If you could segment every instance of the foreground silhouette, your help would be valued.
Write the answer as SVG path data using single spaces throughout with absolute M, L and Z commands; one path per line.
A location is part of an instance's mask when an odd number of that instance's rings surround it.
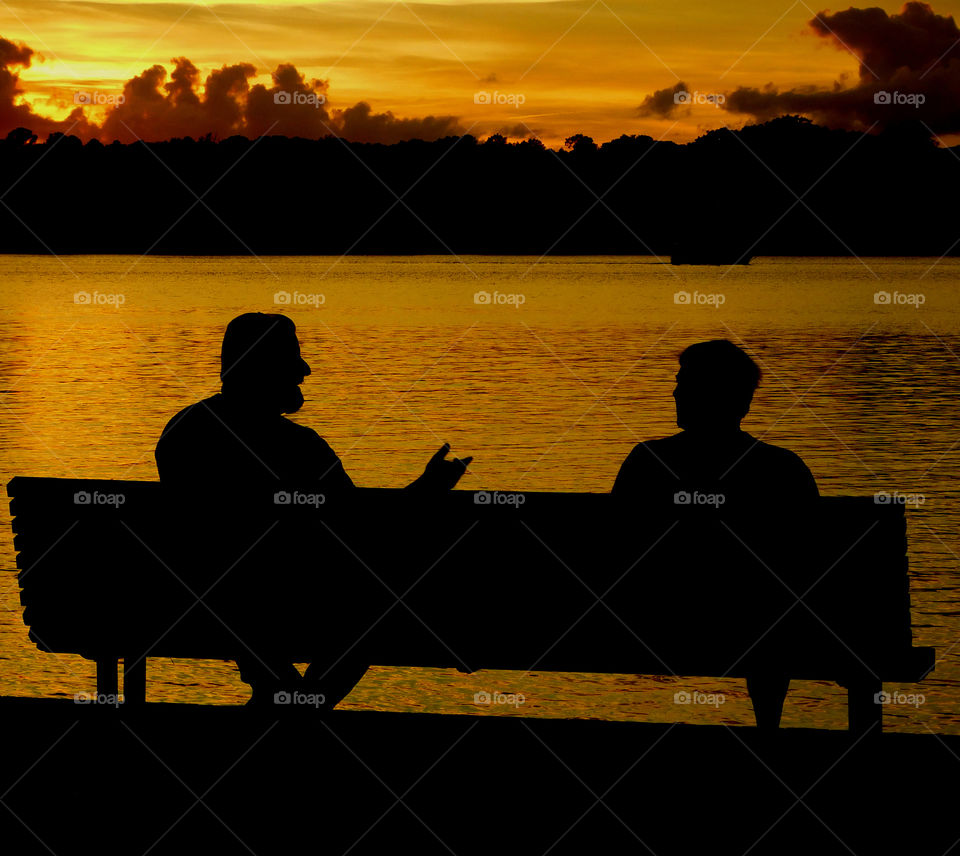
M 758 365 L 740 348 L 728 340 L 713 340 L 692 345 L 680 354 L 674 394 L 679 432 L 669 437 L 639 443 L 623 462 L 612 489 L 613 495 L 659 505 L 700 505 L 719 509 L 758 508 L 771 500 L 779 506 L 811 505 L 820 494 L 809 468 L 794 452 L 760 441 L 739 427 L 747 414 L 762 374 Z M 787 676 L 767 677 L 762 680 L 747 678 L 759 725 L 777 727 L 789 682 Z
M 331 497 L 355 487 L 337 455 L 314 430 L 287 420 L 282 414 L 296 413 L 305 403 L 299 386 L 312 371 L 301 355 L 294 323 L 287 316 L 248 312 L 232 320 L 225 329 L 221 357 L 222 392 L 180 410 L 166 425 L 155 450 L 160 482 L 201 496 L 205 488 L 228 493 L 217 522 L 222 528 L 242 518 L 244 500 L 260 486 L 300 484 Z M 271 703 L 277 693 L 307 689 L 323 694 L 330 708 L 354 686 L 369 664 L 346 656 L 332 664 L 312 662 L 302 679 L 294 664 L 253 655 L 237 661 L 242 679 L 252 686 L 254 703 Z M 423 474 L 407 487 L 419 491 L 441 491 L 453 488 L 473 458 L 446 460 L 448 443 L 430 458 Z

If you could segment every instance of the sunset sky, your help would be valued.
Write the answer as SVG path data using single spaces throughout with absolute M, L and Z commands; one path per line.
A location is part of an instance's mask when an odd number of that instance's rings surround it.
M 292 0 L 265 2 L 60 2 L 56 0 L 5 0 L 0 3 L 0 37 L 34 50 L 29 67 L 7 67 L 20 78 L 15 104 L 28 104 L 38 115 L 64 121 L 75 108 L 74 94 L 79 88 L 118 95 L 127 81 L 155 65 L 164 66 L 169 83 L 174 58 L 185 57 L 196 67 L 199 93 L 211 70 L 248 63 L 254 67 L 246 83 L 271 85 L 271 72 L 288 63 L 326 94 L 325 116 L 367 101 L 373 115 L 354 116 L 355 127 L 371 128 L 376 114 L 392 113 L 378 127 L 400 118 L 440 117 L 431 127 L 453 133 L 535 135 L 553 147 L 575 132 L 591 135 L 598 141 L 638 132 L 683 143 L 719 125 L 739 126 L 757 119 L 703 102 L 665 115 L 638 109 L 647 97 L 683 82 L 689 91 L 726 94 L 741 87 L 817 92 L 857 85 L 860 60 L 852 47 L 812 28 L 809 21 L 829 8 L 805 3 L 716 0 L 632 2 L 614 0 L 390 2 L 355 0 L 303 4 Z M 932 12 L 947 19 L 959 11 L 957 2 L 938 2 Z M 477 92 L 499 93 L 501 104 L 475 103 Z M 101 124 L 105 108 L 87 108 L 86 118 Z M 899 2 L 881 7 L 889 16 L 901 11 Z M 373 139 L 379 130 L 356 131 Z M 952 31 L 945 24 L 943 36 L 948 44 Z

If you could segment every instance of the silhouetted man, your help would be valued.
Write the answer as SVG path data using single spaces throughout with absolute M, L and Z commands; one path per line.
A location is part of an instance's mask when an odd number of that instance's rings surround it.
M 714 340 L 691 345 L 681 353 L 674 393 L 678 426 L 682 431 L 669 437 L 639 443 L 624 460 L 613 487 L 613 494 L 638 496 L 671 503 L 679 492 L 724 495 L 725 505 L 762 502 L 772 496 L 788 502 L 813 500 L 820 495 L 811 471 L 795 453 L 756 439 L 739 426 L 747 414 L 762 374 L 760 368 L 743 350 L 728 340 Z
M 746 352 L 728 340 L 714 340 L 691 345 L 680 354 L 674 394 L 678 426 L 682 432 L 665 438 L 638 443 L 622 464 L 611 493 L 660 506 L 689 502 L 694 494 L 721 496 L 725 510 L 739 506 L 761 508 L 772 500 L 780 505 L 812 503 L 820 494 L 809 468 L 794 452 L 760 441 L 741 429 L 740 423 L 748 413 L 762 370 Z M 758 725 L 777 728 L 789 678 L 767 676 L 764 680 L 748 679 L 747 684 L 754 702 Z
M 222 345 L 221 370 L 222 391 L 179 412 L 167 424 L 156 447 L 156 462 L 162 483 L 191 491 L 208 487 L 236 502 L 259 487 L 283 484 L 309 485 L 327 496 L 355 487 L 335 452 L 313 429 L 294 423 L 282 415 L 298 411 L 304 402 L 299 386 L 312 371 L 301 355 L 293 321 L 282 315 L 247 313 L 234 318 L 227 326 Z M 271 702 L 276 691 L 295 689 L 302 681 L 292 663 L 268 662 L 253 656 L 237 660 L 242 679 L 253 687 L 253 702 Z M 407 488 L 435 491 L 450 489 L 455 485 L 473 458 L 445 460 L 450 445 L 445 444 L 429 461 L 423 474 Z M 323 689 L 329 689 L 327 703 L 334 705 L 337 685 L 354 686 L 366 665 L 344 661 L 341 667 L 325 670 Z M 313 665 L 302 679 L 309 684 L 320 679 Z

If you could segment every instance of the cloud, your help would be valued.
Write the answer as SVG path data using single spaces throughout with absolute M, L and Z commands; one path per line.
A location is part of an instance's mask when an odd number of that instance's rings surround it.
M 860 76 L 862 80 L 889 80 L 903 67 L 915 72 L 926 72 L 939 62 L 960 56 L 955 49 L 960 33 L 952 17 L 938 16 L 929 4 L 922 2 L 907 2 L 899 14 L 889 15 L 882 9 L 876 7 L 865 9 L 851 8 L 831 15 L 827 12 L 820 13 L 808 23 L 817 35 L 832 40 L 838 49 L 851 49 L 861 59 Z
M 14 102 L 25 93 L 20 84 L 20 73 L 17 69 L 28 69 L 31 65 L 35 52 L 23 43 L 15 43 L 0 36 L 0 137 L 17 127 L 28 127 L 37 135 L 44 138 L 54 132 L 70 133 L 88 137 L 97 133 L 97 127 L 86 120 L 82 107 L 76 107 L 66 120 L 58 121 L 36 114 L 30 105 Z
M 335 112 L 334 120 L 340 131 L 340 135 L 352 141 L 391 143 L 407 139 L 418 139 L 433 140 L 452 135 L 459 135 L 465 132 L 455 116 L 431 116 L 403 119 L 395 117 L 392 112 L 374 113 L 368 103 L 362 101 L 344 110 Z
M 814 33 L 842 50 L 852 52 L 859 60 L 858 83 L 852 87 L 842 78 L 829 87 L 799 87 L 783 90 L 769 84 L 763 88 L 741 87 L 727 94 L 723 108 L 734 113 L 749 114 L 761 122 L 785 114 L 803 114 L 826 126 L 859 130 L 921 119 L 937 134 L 960 132 L 960 32 L 953 18 L 936 14 L 927 2 L 907 2 L 898 13 L 889 15 L 881 8 L 851 8 L 837 13 L 819 12 L 808 24 Z
M 36 113 L 30 105 L 16 102 L 24 94 L 19 70 L 29 68 L 35 52 L 26 45 L 0 38 L 0 139 L 17 127 L 27 127 L 41 138 L 57 131 L 103 142 L 161 141 L 179 137 L 199 138 L 209 134 L 221 139 L 236 135 L 255 138 L 265 134 L 312 138 L 334 135 L 354 141 L 391 143 L 414 138 L 430 140 L 464 132 L 456 116 L 397 117 L 390 111 L 376 113 L 365 100 L 339 110 L 328 105 L 329 82 L 317 79 L 306 80 L 293 64 L 280 64 L 271 75 L 271 84 L 249 84 L 258 71 L 251 63 L 228 64 L 210 72 L 201 85 L 201 71 L 185 56 L 172 58 L 172 73 L 162 65 L 154 65 L 125 82 L 121 98 L 109 93 L 86 93 L 104 98 L 90 103 L 107 105 L 101 124 L 88 119 L 82 105 L 76 107 L 65 121 L 57 121 Z
M 686 83 L 679 81 L 675 86 L 658 90 L 647 96 L 637 109 L 637 116 L 641 118 L 657 117 L 662 118 L 670 118 L 674 116 L 676 111 L 685 105 L 676 101 L 675 94 L 687 91 Z M 685 109 L 689 112 L 689 108 Z

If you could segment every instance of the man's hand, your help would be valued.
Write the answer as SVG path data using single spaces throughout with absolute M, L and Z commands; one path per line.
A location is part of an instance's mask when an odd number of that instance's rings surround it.
M 460 459 L 445 460 L 450 448 L 449 443 L 445 443 L 429 460 L 423 474 L 409 486 L 414 488 L 440 491 L 452 489 L 457 483 L 473 459 L 472 456 Z

